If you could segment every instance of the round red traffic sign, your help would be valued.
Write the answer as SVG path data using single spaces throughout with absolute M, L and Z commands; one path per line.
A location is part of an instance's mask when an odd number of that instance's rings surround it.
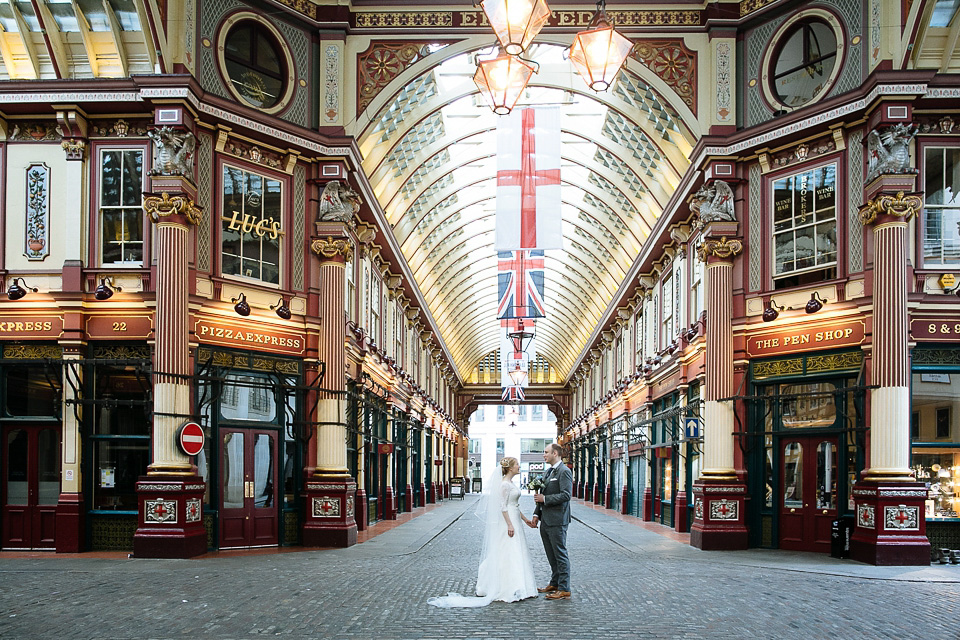
M 180 427 L 177 436 L 177 440 L 181 449 L 186 455 L 193 456 L 198 454 L 203 450 L 204 442 L 204 433 L 201 427 L 197 423 L 191 422 L 187 422 Z

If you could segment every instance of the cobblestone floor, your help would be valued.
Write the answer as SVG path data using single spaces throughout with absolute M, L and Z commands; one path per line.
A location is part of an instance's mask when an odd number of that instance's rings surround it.
M 788 638 L 959 638 L 960 630 L 960 567 L 895 570 L 785 552 L 702 552 L 576 502 L 570 531 L 573 599 L 566 601 L 531 600 L 512 604 L 495 603 L 486 608 L 441 610 L 425 604 L 428 597 L 454 591 L 470 595 L 475 581 L 480 523 L 472 511 L 473 496 L 463 501 L 447 501 L 440 507 L 351 549 L 177 560 L 64 557 L 25 558 L 0 556 L 0 638 L 248 638 L 268 636 L 358 639 L 483 639 Z M 545 585 L 550 574 L 536 532 L 525 529 L 539 581 Z M 533 501 L 525 495 L 520 504 L 529 514 Z

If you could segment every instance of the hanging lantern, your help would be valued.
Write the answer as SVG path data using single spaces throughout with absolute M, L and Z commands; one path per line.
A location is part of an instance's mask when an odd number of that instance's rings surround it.
M 495 113 L 499 115 L 504 115 L 509 113 L 519 99 L 529 80 L 536 71 L 533 64 L 511 55 L 502 54 L 496 58 L 479 62 L 477 71 L 474 76 L 474 82 Z
M 549 19 L 551 11 L 545 0 L 481 0 L 480 5 L 503 48 L 508 54 L 516 55 L 524 51 Z
M 616 31 L 607 18 L 605 11 L 605 1 L 601 0 L 597 6 L 597 13 L 588 30 L 578 33 L 569 51 L 569 58 L 581 76 L 592 90 L 600 92 L 609 89 L 614 79 L 633 47 L 632 41 Z

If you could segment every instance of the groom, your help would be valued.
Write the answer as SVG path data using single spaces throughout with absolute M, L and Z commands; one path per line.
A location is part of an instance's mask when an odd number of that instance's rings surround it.
M 550 600 L 567 599 L 571 597 L 569 578 L 569 563 L 566 545 L 567 528 L 570 521 L 570 500 L 572 495 L 573 481 L 572 471 L 561 462 L 562 447 L 556 443 L 552 443 L 544 449 L 544 460 L 549 467 L 543 476 L 544 488 L 533 498 L 537 504 L 530 526 L 534 528 L 542 521 L 540 529 L 541 537 L 552 572 L 550 583 L 547 587 L 539 588 L 538 592 L 547 593 L 546 598 Z

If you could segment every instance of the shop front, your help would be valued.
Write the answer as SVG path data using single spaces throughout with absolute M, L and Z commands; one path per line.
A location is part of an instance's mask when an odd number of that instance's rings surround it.
M 750 496 L 748 519 L 751 545 L 801 551 L 829 553 L 833 521 L 842 520 L 852 523 L 854 508 L 853 486 L 865 461 L 865 407 L 868 390 L 862 386 L 863 353 L 859 350 L 832 353 L 801 354 L 785 358 L 754 361 L 750 366 L 750 377 L 753 393 L 747 400 L 749 429 L 738 438 L 745 455 Z

